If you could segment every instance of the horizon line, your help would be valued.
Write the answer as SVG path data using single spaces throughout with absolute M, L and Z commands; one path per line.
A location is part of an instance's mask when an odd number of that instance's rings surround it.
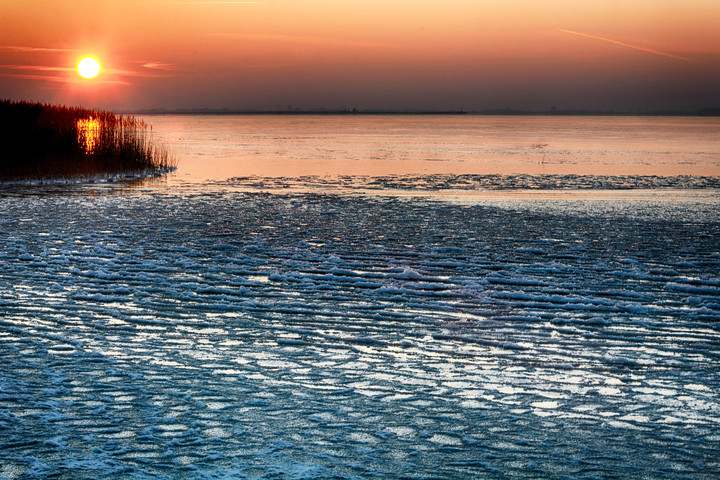
M 120 109 L 116 113 L 127 114 L 160 115 L 288 115 L 435 115 L 448 115 L 531 116 L 535 115 L 540 116 L 720 116 L 720 106 L 696 109 L 661 109 L 643 110 L 629 109 L 625 110 L 611 109 L 584 109 L 580 108 L 570 109 L 511 109 L 507 108 L 467 110 L 463 109 L 405 109 L 391 110 L 377 109 L 316 109 L 278 110 L 213 108 L 184 108 L 166 109 L 162 108 L 144 109 Z

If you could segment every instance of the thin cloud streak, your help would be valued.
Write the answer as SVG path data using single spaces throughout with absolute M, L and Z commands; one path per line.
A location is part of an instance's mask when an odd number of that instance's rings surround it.
M 69 72 L 75 70 L 74 68 L 66 67 L 37 66 L 33 65 L 0 65 L 0 69 L 22 70 L 39 71 L 64 71 Z
M 75 84 L 79 82 L 86 81 L 82 79 L 64 76 L 55 76 L 14 73 L 6 73 L 0 72 L 0 77 L 13 78 L 50 82 L 71 84 Z M 121 80 L 92 79 L 91 82 L 97 85 L 131 85 L 131 83 Z
M 134 2 L 135 4 L 146 5 L 151 5 L 153 4 L 158 5 L 231 5 L 254 4 L 258 4 L 263 3 L 258 1 L 193 1 L 171 0 L 166 1 L 142 1 Z
M 0 77 L 18 78 L 23 79 L 35 80 L 57 82 L 68 82 L 67 77 L 52 76 L 42 75 L 22 74 L 12 73 L 6 73 L 0 72 Z
M 0 65 L 0 76 L 4 77 L 53 82 L 68 83 L 74 83 L 80 80 L 73 75 L 65 76 L 44 75 L 40 72 L 57 72 L 74 73 L 77 69 L 69 67 L 61 67 L 30 65 L 17 65 L 7 64 L 5 65 Z M 118 69 L 110 69 L 104 68 L 101 74 L 104 78 L 92 79 L 93 83 L 104 85 L 132 85 L 119 77 L 165 78 L 171 75 L 166 75 Z M 18 73 L 11 72 L 16 70 Z M 110 78 L 106 77 L 110 74 Z M 113 75 L 116 79 L 112 79 Z
M 143 62 L 145 63 L 141 63 L 141 66 L 148 69 L 161 70 L 172 70 L 175 66 L 169 63 L 159 62 Z
M 155 73 L 151 71 L 146 72 L 140 71 L 131 70 L 123 69 L 105 68 L 101 71 L 109 75 L 113 75 L 129 77 L 156 78 L 171 78 L 181 76 L 185 76 L 181 74 L 171 73 Z
M 0 70 L 22 70 L 42 72 L 75 72 L 77 69 L 70 67 L 57 67 L 49 66 L 27 65 L 0 64 Z M 175 76 L 174 74 L 164 74 L 129 70 L 108 68 L 103 68 L 101 73 L 123 76 L 130 76 L 150 78 L 165 78 Z M 150 69 L 154 68 L 157 69 L 167 70 L 170 68 L 152 67 L 146 67 Z
M 0 49 L 5 50 L 24 52 L 43 52 L 66 53 L 76 52 L 79 50 L 73 49 L 58 48 L 36 47 L 27 46 L 7 45 L 0 45 Z
M 616 45 L 656 55 L 692 63 L 698 63 L 696 60 L 652 49 L 615 40 L 603 37 L 574 31 L 560 28 L 556 29 L 561 32 L 573 35 L 602 41 Z

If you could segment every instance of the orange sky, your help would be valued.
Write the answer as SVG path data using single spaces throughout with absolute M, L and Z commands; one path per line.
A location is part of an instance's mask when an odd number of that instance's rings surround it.
M 635 0 L 631 1 L 523 0 L 267 0 L 245 1 L 141 0 L 1 0 L 0 15 L 0 97 L 46 101 L 116 109 L 183 108 L 277 109 L 296 108 L 427 109 L 542 109 L 689 110 L 720 107 L 720 2 L 701 0 Z M 103 74 L 94 80 L 82 80 L 73 69 L 83 54 L 94 54 L 103 62 Z

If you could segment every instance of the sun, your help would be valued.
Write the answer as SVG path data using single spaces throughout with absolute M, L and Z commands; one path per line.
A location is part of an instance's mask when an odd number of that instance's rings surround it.
M 100 63 L 96 57 L 86 56 L 79 61 L 77 65 L 77 70 L 79 75 L 85 78 L 90 79 L 96 77 L 100 73 L 101 69 Z

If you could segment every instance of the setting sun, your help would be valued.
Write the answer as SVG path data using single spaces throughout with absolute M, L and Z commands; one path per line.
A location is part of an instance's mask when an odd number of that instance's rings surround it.
M 77 66 L 77 70 L 80 76 L 90 79 L 96 77 L 100 73 L 101 67 L 99 62 L 96 58 L 87 56 L 83 58 L 78 62 Z

